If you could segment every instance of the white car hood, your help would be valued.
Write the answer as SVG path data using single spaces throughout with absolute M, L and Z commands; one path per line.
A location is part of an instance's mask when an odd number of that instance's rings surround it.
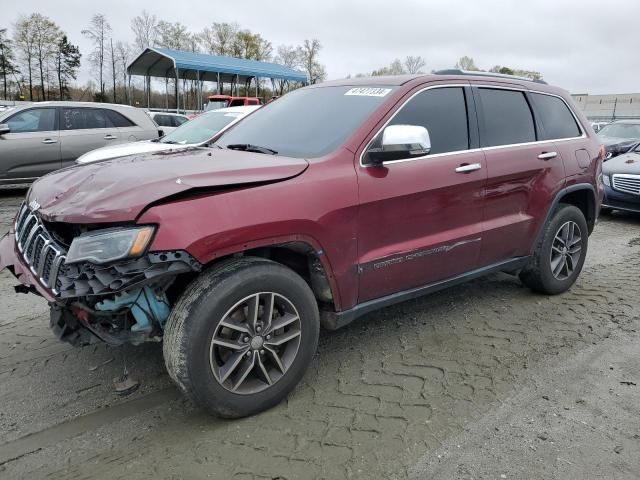
M 90 163 L 98 161 L 111 159 L 124 156 L 147 153 L 175 151 L 197 146 L 196 144 L 168 144 L 159 142 L 145 141 L 135 142 L 104 147 L 91 151 L 79 157 L 75 162 L 81 164 Z

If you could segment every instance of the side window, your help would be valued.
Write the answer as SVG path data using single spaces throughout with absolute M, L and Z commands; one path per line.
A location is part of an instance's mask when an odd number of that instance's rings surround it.
M 172 127 L 171 117 L 166 115 L 155 115 L 154 119 L 158 126 L 168 127 Z
M 418 94 L 402 107 L 387 125 L 411 125 L 424 126 L 429 132 L 431 144 L 430 154 L 435 154 L 465 150 L 469 148 L 468 120 L 464 89 L 459 87 L 445 87 L 426 90 Z M 382 131 L 373 142 L 372 147 L 379 147 L 381 143 Z
M 189 120 L 185 117 L 179 116 L 174 116 L 172 117 L 173 121 L 173 126 L 178 127 L 187 122 Z
M 104 110 L 88 108 L 64 108 L 62 112 L 62 129 L 67 130 L 90 129 L 100 129 L 113 127 L 113 125 L 106 115 Z
M 17 113 L 7 120 L 6 122 L 11 130 L 11 133 L 18 133 L 37 132 L 52 131 L 56 130 L 55 122 L 56 112 L 55 108 L 36 108 Z
M 129 127 L 136 126 L 133 122 L 126 117 L 120 113 L 109 109 L 105 109 L 104 111 L 109 119 L 112 125 L 119 128 Z
M 544 129 L 544 133 L 543 140 L 548 140 L 578 137 L 581 135 L 581 131 L 577 124 L 573 115 L 563 100 L 557 97 L 541 94 L 532 93 L 531 97 L 536 108 L 536 112 L 539 116 Z
M 483 125 L 482 146 L 487 147 L 532 142 L 536 141 L 536 133 L 532 113 L 524 93 L 519 91 L 479 88 L 479 94 L 482 106 L 482 121 Z

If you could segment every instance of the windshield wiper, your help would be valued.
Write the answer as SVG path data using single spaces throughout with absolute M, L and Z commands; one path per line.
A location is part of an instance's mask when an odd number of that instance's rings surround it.
M 276 155 L 279 153 L 272 149 L 255 145 L 249 144 L 230 144 L 225 147 L 228 149 L 245 151 L 252 152 L 267 154 Z
M 176 144 L 179 142 L 175 141 L 169 140 L 171 141 L 163 141 L 162 143 L 167 144 L 174 145 L 172 144 Z

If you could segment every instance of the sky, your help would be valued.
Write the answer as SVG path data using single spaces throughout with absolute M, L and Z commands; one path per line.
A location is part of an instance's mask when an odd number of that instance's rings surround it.
M 233 22 L 260 34 L 275 45 L 286 44 L 298 45 L 308 38 L 318 38 L 323 46 L 319 60 L 326 66 L 329 80 L 369 72 L 408 55 L 421 55 L 427 62 L 425 71 L 452 67 L 462 55 L 473 57 L 477 66 L 486 70 L 496 65 L 540 71 L 548 82 L 576 93 L 640 93 L 640 40 L 636 26 L 640 17 L 640 0 L 537 0 L 526 2 L 519 0 L 274 0 L 245 0 L 241 2 L 213 0 L 101 0 L 0 0 L 0 28 L 9 27 L 19 16 L 38 12 L 51 18 L 67 33 L 71 42 L 79 45 L 85 57 L 89 54 L 92 45 L 81 35 L 81 30 L 88 27 L 92 13 L 104 13 L 112 27 L 115 40 L 133 41 L 130 20 L 144 9 L 164 20 L 181 22 L 197 33 L 212 22 Z M 91 76 L 86 58 L 79 77 L 84 82 Z

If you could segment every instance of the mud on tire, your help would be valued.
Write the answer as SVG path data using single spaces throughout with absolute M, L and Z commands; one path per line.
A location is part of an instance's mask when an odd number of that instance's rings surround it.
M 583 212 L 578 208 L 572 205 L 560 204 L 545 226 L 529 263 L 520 273 L 520 278 L 523 283 L 534 291 L 547 294 L 559 294 L 570 288 L 578 277 L 585 260 L 588 244 L 588 227 Z M 571 254 L 579 247 L 579 255 Z M 569 237 L 573 238 L 567 241 L 564 237 Z

